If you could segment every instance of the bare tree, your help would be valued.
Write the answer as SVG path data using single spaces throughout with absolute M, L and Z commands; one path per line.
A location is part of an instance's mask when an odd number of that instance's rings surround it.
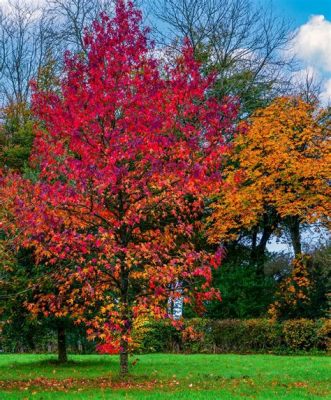
M 322 79 L 319 79 L 313 72 L 308 70 L 302 76 L 298 78 L 294 88 L 294 94 L 299 95 L 302 99 L 308 103 L 319 103 L 319 97 L 322 91 L 322 87 L 323 83 Z
M 18 0 L 14 2 L 9 2 L 7 6 L 0 8 L 0 87 L 2 105 L 10 103 L 23 103 L 28 100 L 30 91 L 30 80 L 37 75 L 39 69 L 43 64 L 48 54 L 52 47 L 52 39 L 50 23 L 43 8 L 33 7 L 27 3 Z
M 54 72 L 60 73 L 63 61 L 63 52 L 68 49 L 75 52 L 84 51 L 83 36 L 85 27 L 98 17 L 101 11 L 105 11 L 111 14 L 113 10 L 114 0 L 51 0 L 34 5 L 27 0 L 13 0 L 4 5 L 0 5 L 0 82 L 1 106 L 11 103 L 25 103 L 29 101 L 30 91 L 30 81 L 38 76 L 39 71 L 50 62 L 54 64 Z
M 63 47 L 59 50 L 68 49 L 80 52 L 85 50 L 83 41 L 84 33 L 84 28 L 88 27 L 93 21 L 99 18 L 101 12 L 105 12 L 111 16 L 113 12 L 116 0 L 49 0 L 47 8 L 49 16 L 55 21 L 56 31 L 54 34 L 57 39 L 58 44 Z M 141 0 L 135 0 L 133 1 L 138 7 L 141 3 Z
M 115 0 L 49 0 L 47 7 L 48 15 L 54 22 L 56 26 L 56 31 L 54 35 L 61 52 L 65 49 L 69 49 L 73 51 L 84 51 L 84 45 L 83 40 L 84 32 L 84 28 L 90 25 L 92 21 L 98 18 L 99 15 L 103 10 L 110 14 L 113 12 Z
M 257 97 L 263 99 L 288 89 L 289 81 L 286 69 L 293 61 L 284 56 L 283 50 L 289 45 L 291 39 L 289 23 L 283 19 L 274 15 L 271 7 L 256 7 L 251 0 L 159 0 L 147 1 L 156 22 L 156 26 L 160 26 L 158 38 L 161 45 L 176 45 L 176 39 L 187 37 L 192 45 L 197 57 L 202 59 L 207 68 L 216 68 L 218 72 L 218 78 L 217 89 L 221 96 L 230 94 L 239 95 L 248 108 L 253 107 Z

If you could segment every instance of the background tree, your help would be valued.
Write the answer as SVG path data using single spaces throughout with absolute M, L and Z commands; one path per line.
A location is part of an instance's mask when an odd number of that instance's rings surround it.
M 69 49 L 75 52 L 85 52 L 86 48 L 84 41 L 84 30 L 87 26 L 91 25 L 93 21 L 99 18 L 101 12 L 106 12 L 110 15 L 113 13 L 116 1 L 112 0 L 52 0 L 47 4 L 46 8 L 48 15 L 51 21 L 56 21 L 56 30 L 54 30 L 55 39 L 57 43 L 59 57 L 58 59 L 61 63 L 62 59 L 61 53 Z
M 9 169 L 17 171 L 23 171 L 28 161 L 32 146 L 33 140 L 33 122 L 31 114 L 27 104 L 25 103 L 12 103 L 2 109 L 2 119 L 3 123 L 0 127 L 0 168 L 5 169 Z
M 286 71 L 293 61 L 283 56 L 283 50 L 288 47 L 291 39 L 290 26 L 286 20 L 277 16 L 273 12 L 271 3 L 264 6 L 256 5 L 249 0 L 158 0 L 146 3 L 150 5 L 151 14 L 156 20 L 155 31 L 160 26 L 158 39 L 162 42 L 161 46 L 175 46 L 184 36 L 188 38 L 194 50 L 195 57 L 203 62 L 206 71 L 217 70 L 217 78 L 214 88 L 220 99 L 227 95 L 234 95 L 240 98 L 242 111 L 245 116 L 255 109 L 264 105 L 277 95 L 287 92 L 289 87 L 289 75 Z
M 316 315 L 330 318 L 331 310 L 331 250 L 330 241 L 320 246 L 316 246 L 309 253 L 311 256 L 311 263 L 310 276 L 314 283 L 314 291 L 312 295 L 312 306 L 311 313 L 316 319 Z
M 13 212 L 21 180 L 20 175 L 7 172 L 0 181 L 1 223 L 0 227 L 1 231 L 0 249 L 1 253 L 0 270 L 0 323 L 3 334 L 14 351 L 37 351 L 37 342 L 43 342 L 51 330 L 56 330 L 58 335 L 58 358 L 60 362 L 67 362 L 65 336 L 65 327 L 72 327 L 72 319 L 68 318 L 68 314 L 63 297 L 59 294 L 56 302 L 52 302 L 51 312 L 45 305 L 49 291 L 59 293 L 60 284 L 58 275 L 54 269 L 48 271 L 45 265 L 36 262 L 36 254 L 33 246 L 24 246 L 18 222 Z M 7 349 L 9 344 L 4 344 Z M 25 186 L 28 193 L 29 188 Z
M 274 301 L 274 293 L 277 286 L 277 282 L 275 278 L 275 271 L 264 269 L 263 273 L 260 272 L 252 261 L 250 256 L 251 250 L 249 246 L 245 246 L 241 244 L 236 244 L 235 249 L 227 247 L 228 254 L 226 254 L 222 263 L 222 267 L 218 270 L 214 271 L 213 278 L 213 285 L 221 290 L 222 302 L 210 302 L 207 307 L 206 317 L 213 319 L 243 319 L 265 317 L 270 304 Z M 271 263 L 276 259 L 274 254 L 268 253 L 265 258 L 267 263 Z
M 330 187 L 328 182 L 330 174 L 330 148 L 328 111 L 317 111 L 314 105 L 306 103 L 298 98 L 279 98 L 267 107 L 256 111 L 250 120 L 246 133 L 241 134 L 235 139 L 231 165 L 227 170 L 225 182 L 222 187 L 218 201 L 214 205 L 215 212 L 210 220 L 213 224 L 210 229 L 211 240 L 226 240 L 226 238 L 237 237 L 242 228 L 255 231 L 263 221 L 263 233 L 259 241 L 264 239 L 263 246 L 277 228 L 281 227 L 280 222 L 286 225 L 290 231 L 294 254 L 301 254 L 300 224 L 319 221 L 328 224 L 330 205 Z M 236 188 L 238 180 L 241 184 Z M 257 246 L 253 241 L 253 249 Z
M 213 90 L 220 99 L 228 95 L 240 98 L 240 117 L 245 119 L 258 108 L 265 106 L 282 93 L 288 93 L 293 91 L 290 71 L 296 66 L 293 59 L 285 55 L 284 50 L 290 47 L 293 35 L 289 21 L 275 14 L 271 3 L 260 5 L 248 0 L 178 0 L 158 0 L 144 3 L 149 10 L 151 19 L 155 21 L 156 40 L 162 53 L 171 61 L 171 52 L 175 53 L 182 38 L 187 37 L 193 48 L 195 58 L 201 62 L 203 73 L 215 72 L 217 76 Z M 269 277 L 265 277 L 263 263 L 267 261 L 266 252 L 267 243 L 271 239 L 278 221 L 273 209 L 266 209 L 263 217 L 258 225 L 251 229 L 242 226 L 236 239 L 227 240 L 225 264 L 228 268 L 228 278 L 239 273 L 247 274 L 249 268 L 259 282 L 254 290 L 254 282 L 250 280 L 252 285 L 245 295 L 249 296 L 249 292 L 261 293 L 261 283 L 266 289 L 263 304 L 268 297 Z M 246 259 L 239 260 L 236 254 L 241 252 L 242 247 L 252 247 L 248 268 Z M 228 287 L 223 287 L 229 294 L 237 292 L 237 287 L 227 286 L 225 275 L 214 279 Z M 234 137 L 227 135 L 227 140 L 231 143 Z M 232 260 L 238 262 L 238 271 L 233 270 L 237 267 Z M 223 305 L 218 304 L 214 307 L 222 309 Z
M 43 65 L 46 55 L 52 48 L 53 41 L 51 25 L 43 8 L 35 7 L 30 4 L 20 1 L 9 2 L 6 6 L 1 6 L 0 13 L 0 90 L 2 96 L 2 105 L 21 104 L 25 104 L 29 100 L 31 79 L 36 77 L 39 68 Z

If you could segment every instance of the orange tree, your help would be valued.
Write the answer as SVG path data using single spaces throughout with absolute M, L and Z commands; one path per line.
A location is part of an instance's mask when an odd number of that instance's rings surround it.
M 272 319 L 297 318 L 298 316 L 303 317 L 308 317 L 304 314 L 311 304 L 314 287 L 313 283 L 310 278 L 310 274 L 308 269 L 308 265 L 310 262 L 310 257 L 306 255 L 298 255 L 292 262 L 292 270 L 290 275 L 283 279 L 281 281 L 278 288 L 275 293 L 275 301 L 269 306 L 268 313 Z
M 202 228 L 199 218 L 204 209 L 204 198 L 219 184 L 222 156 L 226 148 L 224 135 L 232 135 L 235 126 L 237 103 L 227 98 L 222 104 L 209 95 L 214 77 L 202 77 L 199 64 L 194 60 L 192 49 L 186 44 L 174 65 L 162 69 L 141 26 L 141 14 L 131 3 L 118 0 L 114 18 L 102 15 L 85 34 L 86 54 L 73 55 L 67 54 L 60 93 L 36 87 L 33 97 L 33 111 L 41 121 L 33 151 L 33 162 L 41 169 L 37 182 L 23 182 L 16 203 L 16 217 L 24 234 L 24 244 L 36 248 L 36 256 L 54 266 L 68 261 L 71 268 L 59 271 L 68 289 L 75 281 L 79 287 L 78 291 L 70 290 L 72 305 L 80 301 L 93 307 L 97 312 L 91 316 L 89 334 L 119 346 L 121 373 L 128 372 L 128 356 L 133 322 L 142 315 L 150 315 L 157 318 L 167 316 L 167 298 L 178 296 L 177 285 L 181 284 L 181 294 L 198 309 L 202 309 L 204 301 L 220 297 L 218 292 L 211 287 L 212 269 L 219 266 L 220 251 L 210 254 L 196 245 Z M 53 301 L 58 302 L 58 296 L 53 296 Z
M 213 204 L 213 213 L 210 219 L 209 236 L 211 242 L 225 241 L 237 238 L 240 233 L 246 230 L 252 234 L 252 249 L 263 254 L 269 237 L 284 223 L 289 229 L 295 254 L 301 254 L 300 224 L 319 221 L 328 224 L 330 215 L 330 178 L 331 160 L 328 110 L 319 110 L 312 104 L 308 104 L 299 98 L 289 97 L 276 98 L 269 106 L 255 112 L 233 142 L 233 147 L 228 166 L 224 173 L 225 177 Z M 261 226 L 262 234 L 257 244 L 257 237 Z

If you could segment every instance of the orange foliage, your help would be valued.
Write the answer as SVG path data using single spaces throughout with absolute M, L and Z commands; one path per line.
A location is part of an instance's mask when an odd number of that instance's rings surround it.
M 274 303 L 269 307 L 268 314 L 273 319 L 277 319 L 282 316 L 284 312 L 288 314 L 301 304 L 308 304 L 310 301 L 310 295 L 313 284 L 310 279 L 307 267 L 309 260 L 309 256 L 305 255 L 306 256 L 301 256 L 293 260 L 292 265 L 293 267 L 291 275 L 281 282 L 275 295 L 276 298 Z
M 216 197 L 214 212 L 209 221 L 212 225 L 209 230 L 210 240 L 215 242 L 226 239 L 234 239 L 240 229 L 245 228 L 249 229 L 259 221 L 268 207 L 275 210 L 280 219 L 287 217 L 298 217 L 301 222 L 313 222 L 317 220 L 327 220 L 330 216 L 331 205 L 330 200 L 331 154 L 330 149 L 329 116 L 326 110 L 316 111 L 315 107 L 297 98 L 283 97 L 277 99 L 266 108 L 259 110 L 249 119 L 247 129 L 235 138 L 233 148 L 228 167 L 225 172 L 224 181 Z

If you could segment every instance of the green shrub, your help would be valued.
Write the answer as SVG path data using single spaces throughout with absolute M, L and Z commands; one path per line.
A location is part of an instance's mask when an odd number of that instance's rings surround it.
M 329 352 L 331 351 L 331 320 L 329 319 L 320 319 L 318 324 L 317 335 L 317 347 L 320 349 L 325 350 Z
M 213 334 L 215 346 L 215 349 L 217 349 L 217 352 L 231 352 L 229 351 L 239 352 L 243 351 L 244 344 L 243 341 L 245 334 L 245 326 L 242 320 L 227 319 L 225 320 L 219 320 L 213 321 Z
M 197 353 L 248 353 L 261 352 L 290 353 L 311 350 L 320 350 L 324 351 L 330 349 L 330 342 L 331 324 L 330 320 L 320 320 L 316 321 L 303 319 L 278 322 L 268 319 L 255 319 L 241 320 L 237 319 L 211 320 L 194 318 L 183 321 L 177 329 L 173 327 L 170 321 L 151 322 L 151 329 L 143 340 L 140 352 L 174 352 Z
M 251 349 L 257 351 L 268 351 L 277 348 L 281 346 L 281 336 L 280 334 L 281 330 L 279 324 L 271 320 L 263 319 L 251 319 L 243 321 L 245 328 L 245 337 L 243 338 L 245 345 L 245 349 Z
M 296 351 L 301 350 L 305 350 L 316 349 L 330 351 L 331 349 L 331 319 L 321 319 L 316 321 L 305 319 L 300 319 L 298 320 L 291 320 L 285 321 L 282 325 L 284 340 L 286 347 Z
M 198 318 L 192 318 L 194 319 L 185 320 L 183 328 L 180 332 L 180 347 L 181 351 L 191 353 L 210 353 L 215 352 L 215 347 L 213 329 L 212 323 L 210 320 Z
M 241 352 L 264 351 L 268 351 L 280 347 L 281 343 L 280 329 L 279 324 L 267 319 L 251 319 L 247 320 L 219 320 L 214 322 L 213 331 L 215 344 L 218 352 Z
M 302 319 L 279 322 L 268 319 L 249 319 L 245 320 L 235 319 L 213 320 L 194 318 L 181 321 L 176 329 L 169 320 L 149 321 L 144 335 L 139 334 L 139 346 L 135 351 L 141 353 L 154 353 L 158 352 L 169 353 L 277 353 L 283 354 L 314 350 L 321 351 L 331 351 L 331 319 L 314 320 Z M 25 324 L 26 330 L 16 329 L 17 325 L 8 325 L 0 333 L 0 350 L 7 352 L 56 352 L 56 332 L 47 320 L 45 324 L 29 325 Z M 95 343 L 86 341 L 83 327 L 75 327 L 69 326 L 67 332 L 67 343 L 69 352 L 80 353 L 93 353 L 95 349 Z M 31 345 L 29 340 L 30 336 L 33 340 Z
M 144 337 L 138 350 L 139 352 L 144 353 L 167 352 L 179 352 L 180 338 L 180 332 L 175 328 L 171 324 L 169 320 L 162 320 L 153 322 L 155 321 L 149 323 L 149 328 L 148 334 Z

